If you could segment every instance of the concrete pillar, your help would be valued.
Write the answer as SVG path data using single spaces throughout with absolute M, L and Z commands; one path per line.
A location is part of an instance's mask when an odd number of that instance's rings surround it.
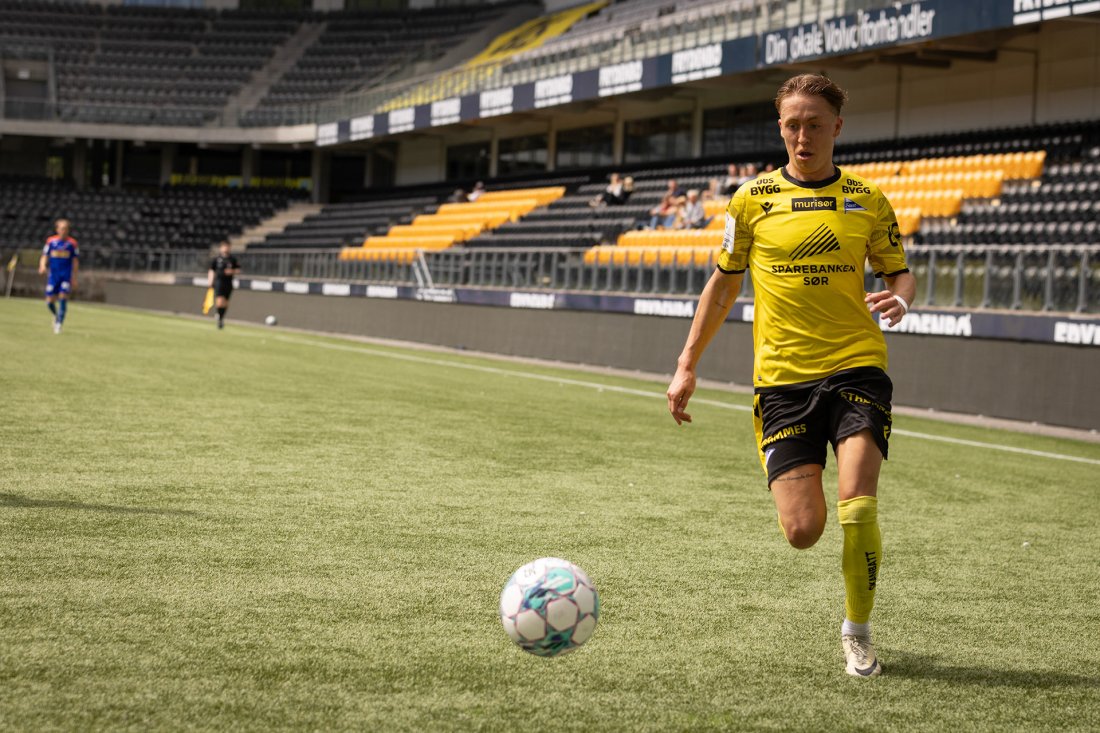
M 165 186 L 170 184 L 175 155 L 177 147 L 175 143 L 164 143 L 161 148 L 160 172 L 159 181 L 161 186 Z
M 327 203 L 329 198 L 329 185 L 330 157 L 328 153 L 318 149 L 312 150 L 311 163 L 312 197 L 313 203 Z
M 79 189 L 84 189 L 86 186 L 87 170 L 87 153 L 89 141 L 84 139 L 77 139 L 73 146 L 72 155 L 71 174 L 74 185 Z
M 251 186 L 256 165 L 257 151 L 252 145 L 246 145 L 242 151 L 242 158 L 241 169 L 242 185 L 245 187 Z
M 555 117 L 551 117 L 548 128 L 547 137 L 547 164 L 546 171 L 551 172 L 556 171 L 557 129 L 557 125 Z
M 488 177 L 494 178 L 498 175 L 499 163 L 499 129 L 495 125 L 492 129 L 492 135 L 490 140 L 489 157 L 489 170 Z
M 704 113 L 702 99 L 698 95 L 695 99 L 692 114 L 691 141 L 691 156 L 695 158 L 701 157 L 703 153 L 704 130 L 703 123 Z
M 121 141 L 115 141 L 114 145 L 115 151 L 115 179 L 113 184 L 115 188 L 122 188 L 125 142 Z
M 625 141 L 625 122 L 622 116 L 621 110 L 617 110 L 613 128 L 613 142 L 612 152 L 613 164 L 618 166 L 622 164 L 624 159 Z

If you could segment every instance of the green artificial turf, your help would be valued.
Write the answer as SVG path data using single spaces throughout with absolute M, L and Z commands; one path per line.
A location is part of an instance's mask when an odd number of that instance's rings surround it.
M 62 336 L 54 336 L 40 301 L 0 301 L 0 725 L 1 729 L 264 730 L 1077 730 L 1100 729 L 1100 466 L 895 435 L 879 492 L 885 555 L 873 623 L 886 674 L 873 680 L 845 676 L 839 642 L 842 594 L 836 514 L 818 546 L 800 553 L 785 545 L 760 471 L 747 412 L 698 402 L 691 427 L 676 428 L 653 382 L 367 344 L 232 324 L 220 333 L 209 323 L 75 303 Z M 569 558 L 590 573 L 601 593 L 602 617 L 592 641 L 574 654 L 550 660 L 525 655 L 506 638 L 497 617 L 498 594 L 514 568 L 547 554 Z M 960 427 L 898 416 L 896 428 L 1100 459 L 1098 445 Z M 703 390 L 698 397 L 744 408 L 748 396 Z

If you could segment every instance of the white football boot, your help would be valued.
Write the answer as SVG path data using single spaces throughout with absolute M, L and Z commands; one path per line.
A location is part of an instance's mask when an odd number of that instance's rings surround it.
M 849 675 L 861 677 L 875 676 L 881 674 L 882 668 L 878 661 L 870 638 L 848 634 L 844 634 L 841 638 L 846 660 L 846 671 Z

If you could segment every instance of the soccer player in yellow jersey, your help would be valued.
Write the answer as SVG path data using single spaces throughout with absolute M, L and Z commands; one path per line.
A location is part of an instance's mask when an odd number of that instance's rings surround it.
M 805 73 L 790 79 L 779 88 L 775 101 L 789 162 L 778 171 L 762 174 L 738 189 L 728 207 L 725 233 L 717 269 L 702 292 L 696 314 L 667 394 L 669 410 L 678 424 L 692 421 L 685 409 L 696 387 L 696 368 L 702 353 L 723 323 L 741 287 L 744 272 L 750 269 L 754 290 L 754 421 L 760 456 L 786 539 L 796 549 L 810 548 L 821 536 L 827 521 L 822 476 L 830 443 L 838 464 L 838 518 L 843 530 L 842 571 L 847 599 L 841 637 L 849 675 L 876 676 L 882 669 L 871 642 L 869 619 L 882 560 L 881 540 L 877 518 L 877 486 L 881 463 L 887 456 L 891 422 L 892 383 L 886 374 L 887 357 L 884 339 L 872 313 L 894 326 L 904 318 L 915 295 L 916 281 L 907 268 L 895 214 L 875 184 L 835 166 L 831 155 L 843 123 L 840 113 L 848 95 L 827 77 Z M 886 284 L 887 290 L 867 294 L 864 289 L 865 261 Z

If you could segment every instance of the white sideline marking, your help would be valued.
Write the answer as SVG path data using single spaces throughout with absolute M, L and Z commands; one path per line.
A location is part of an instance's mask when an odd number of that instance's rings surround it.
M 523 371 L 394 352 L 341 344 L 300 339 L 281 335 L 255 334 L 287 343 L 304 345 L 363 354 L 435 366 L 441 366 L 587 388 L 650 398 L 666 399 L 664 394 L 638 389 Z M 1100 459 L 1095 459 L 937 435 L 921 433 L 897 428 L 891 433 L 903 436 L 1012 453 L 1096 465 L 1100 465 Z M 693 397 L 692 403 L 751 413 L 752 407 L 703 398 Z

